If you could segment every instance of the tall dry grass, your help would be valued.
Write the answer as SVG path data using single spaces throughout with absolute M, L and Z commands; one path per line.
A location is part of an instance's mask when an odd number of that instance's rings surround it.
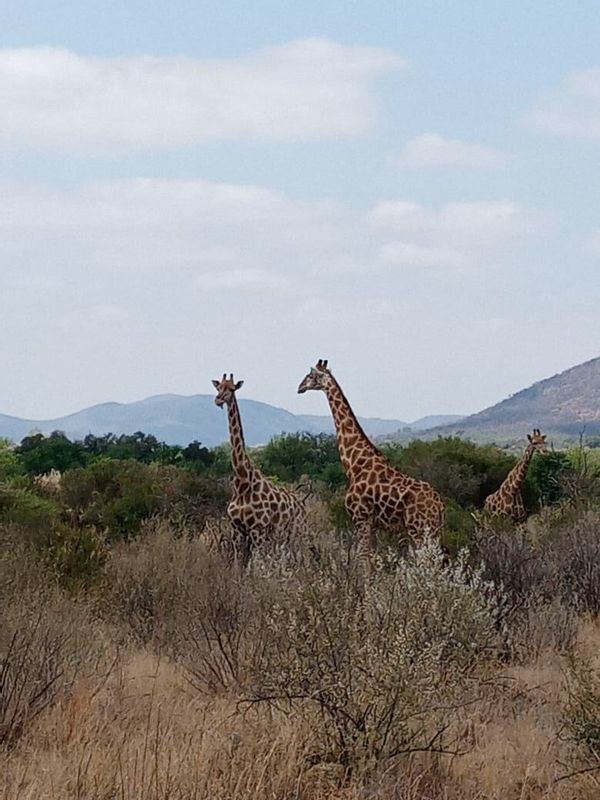
M 324 529 L 290 558 L 273 554 L 256 560 L 245 572 L 193 535 L 154 520 L 138 539 L 110 550 L 102 577 L 94 589 L 77 595 L 60 588 L 10 532 L 0 556 L 0 655 L 3 679 L 0 691 L 0 796 L 9 800 L 162 800 L 267 798 L 309 800 L 589 800 L 600 796 L 600 769 L 589 733 L 600 719 L 599 649 L 600 629 L 592 612 L 597 589 L 589 555 L 594 548 L 594 520 L 589 515 L 563 535 L 553 530 L 541 551 L 526 543 L 529 558 L 554 551 L 564 573 L 577 576 L 573 602 L 548 565 L 527 563 L 503 588 L 488 584 L 494 570 L 510 578 L 510 563 L 524 551 L 488 542 L 489 566 L 446 560 L 433 546 L 401 558 L 382 558 L 367 587 L 354 579 L 352 545 Z M 591 601 L 581 601 L 582 586 L 591 586 Z

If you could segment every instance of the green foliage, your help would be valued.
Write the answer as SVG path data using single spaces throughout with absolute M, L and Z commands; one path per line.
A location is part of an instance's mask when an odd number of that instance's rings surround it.
M 0 483 L 12 480 L 22 474 L 22 467 L 21 462 L 10 441 L 5 439 L 0 439 Z
M 529 468 L 528 476 L 531 483 L 538 492 L 541 502 L 546 505 L 558 502 L 565 498 L 566 482 L 567 477 L 573 474 L 574 470 L 570 458 L 566 453 L 557 451 L 549 453 L 543 456 L 537 456 L 533 458 Z
M 55 431 L 48 436 L 38 433 L 24 438 L 16 450 L 18 456 L 25 472 L 31 475 L 39 475 L 47 473 L 54 469 L 62 472 L 86 464 L 86 452 L 81 442 L 71 442 L 61 431 Z
M 83 441 L 83 447 L 87 454 L 94 459 L 100 457 L 121 460 L 133 459 L 148 464 L 154 462 L 166 464 L 173 464 L 183 461 L 181 447 L 168 445 L 158 440 L 155 436 L 139 431 L 133 434 L 116 436 L 112 433 L 101 436 L 87 435 Z
M 330 487 L 344 485 L 346 478 L 339 459 L 336 436 L 321 434 L 299 433 L 276 437 L 257 453 L 256 457 L 260 467 L 266 474 L 275 476 L 281 480 L 288 482 L 293 482 L 304 476 L 321 482 Z
M 492 445 L 478 445 L 457 437 L 440 437 L 432 441 L 414 440 L 405 445 L 397 444 L 386 445 L 383 449 L 384 453 L 394 465 L 404 473 L 429 482 L 445 497 L 464 507 L 472 506 L 481 507 L 486 497 L 498 488 L 516 462 L 514 457 Z
M 205 447 L 199 441 L 194 440 L 181 451 L 181 456 L 185 464 L 198 468 L 206 468 L 211 466 L 215 460 L 214 452 Z
M 162 509 L 164 496 L 157 480 L 157 476 L 147 465 L 132 459 L 123 461 L 105 458 L 91 464 L 86 468 L 75 469 L 65 473 L 62 480 L 61 493 L 65 505 L 73 511 L 80 524 L 93 526 L 106 531 L 109 539 L 128 538 L 138 532 L 142 520 Z
M 44 498 L 25 488 L 8 485 L 0 485 L 0 521 L 17 525 L 22 529 L 26 542 L 39 548 L 44 546 L 50 532 L 60 516 L 60 509 L 56 503 L 48 499 Z
M 343 532 L 349 530 L 351 526 L 351 520 L 345 504 L 345 491 L 339 490 L 332 493 L 326 501 L 329 521 L 335 530 L 339 532 Z
M 109 540 L 127 539 L 137 534 L 143 521 L 156 513 L 174 513 L 200 525 L 209 513 L 224 510 L 228 498 L 225 489 L 213 479 L 171 466 L 149 465 L 132 459 L 122 460 L 103 458 L 94 462 L 87 467 L 69 471 L 63 475 L 61 487 L 62 502 L 69 509 L 79 525 L 92 526 L 105 531 Z
M 232 475 L 231 450 L 229 443 L 226 443 L 219 445 L 211 450 L 211 458 L 210 473 L 216 477 L 228 477 Z
M 61 585 L 72 591 L 89 586 L 100 576 L 105 562 L 107 553 L 104 540 L 93 527 L 80 528 L 64 523 L 54 524 L 44 551 L 44 558 L 51 571 Z

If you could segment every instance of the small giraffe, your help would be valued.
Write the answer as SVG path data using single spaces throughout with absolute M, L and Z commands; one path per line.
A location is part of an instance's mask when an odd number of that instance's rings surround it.
M 507 517 L 518 523 L 524 522 L 527 516 L 521 493 L 521 489 L 525 481 L 530 463 L 535 453 L 547 454 L 546 436 L 541 434 L 540 429 L 534 429 L 532 435 L 528 434 L 529 443 L 522 457 L 509 473 L 497 491 L 486 498 L 484 505 L 484 510 L 492 514 Z
M 218 407 L 227 406 L 231 447 L 231 457 L 234 475 L 233 482 L 233 496 L 227 508 L 228 516 L 239 539 L 242 561 L 246 564 L 254 547 L 272 543 L 287 543 L 294 535 L 306 533 L 306 512 L 299 498 L 289 489 L 274 484 L 265 477 L 249 457 L 245 447 L 241 418 L 235 392 L 243 386 L 243 381 L 234 382 L 232 374 L 228 379 L 224 373 L 222 379 L 212 381 L 217 391 L 215 402 Z
M 348 479 L 346 506 L 357 532 L 361 557 L 367 557 L 374 547 L 375 527 L 391 530 L 401 530 L 414 539 L 421 539 L 425 534 L 440 535 L 445 523 L 445 508 L 440 496 L 430 484 L 405 475 L 398 471 L 375 446 L 365 434 L 339 385 L 328 368 L 326 360 L 319 360 L 298 386 L 298 393 L 314 390 L 324 391 L 329 402 L 336 429 L 340 458 Z

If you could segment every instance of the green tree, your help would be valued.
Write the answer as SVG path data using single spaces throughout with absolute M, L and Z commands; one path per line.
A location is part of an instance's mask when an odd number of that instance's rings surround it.
M 214 451 L 209 450 L 198 441 L 194 440 L 181 450 L 182 463 L 193 466 L 196 468 L 205 468 L 209 467 L 214 463 L 215 459 Z
M 300 433 L 279 436 L 273 439 L 255 455 L 263 472 L 287 482 L 292 482 L 305 475 L 313 479 L 321 481 L 332 487 L 339 486 L 345 482 L 345 476 L 340 462 L 335 435 Z
M 87 459 L 87 455 L 81 442 L 72 442 L 62 431 L 54 431 L 48 436 L 38 433 L 25 437 L 15 451 L 20 460 L 25 472 L 31 475 L 45 474 L 55 469 L 61 472 L 84 465 Z
M 486 497 L 498 488 L 516 461 L 515 457 L 492 445 L 479 445 L 458 437 L 439 437 L 433 441 L 414 440 L 405 445 L 397 444 L 386 445 L 382 449 L 391 462 L 404 473 L 429 482 L 445 497 L 464 507 L 472 506 L 481 507 Z
M 10 440 L 0 438 L 0 482 L 4 482 L 12 480 L 20 475 L 23 471 L 21 462 Z

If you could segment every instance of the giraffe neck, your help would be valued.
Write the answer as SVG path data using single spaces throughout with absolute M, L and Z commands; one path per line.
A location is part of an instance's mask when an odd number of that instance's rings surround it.
M 503 486 L 509 493 L 513 494 L 521 489 L 525 481 L 530 463 L 534 454 L 535 450 L 533 446 L 529 445 L 522 457 L 508 475 L 504 482 Z
M 350 476 L 353 471 L 355 459 L 359 455 L 382 456 L 366 435 L 338 383 L 333 377 L 330 384 L 325 390 L 335 424 L 340 458 L 345 471 Z
M 231 458 L 234 474 L 238 478 L 242 480 L 247 480 L 253 468 L 253 466 L 246 451 L 242 425 L 237 400 L 234 394 L 233 400 L 228 405 L 228 413 L 229 431 L 231 447 Z

